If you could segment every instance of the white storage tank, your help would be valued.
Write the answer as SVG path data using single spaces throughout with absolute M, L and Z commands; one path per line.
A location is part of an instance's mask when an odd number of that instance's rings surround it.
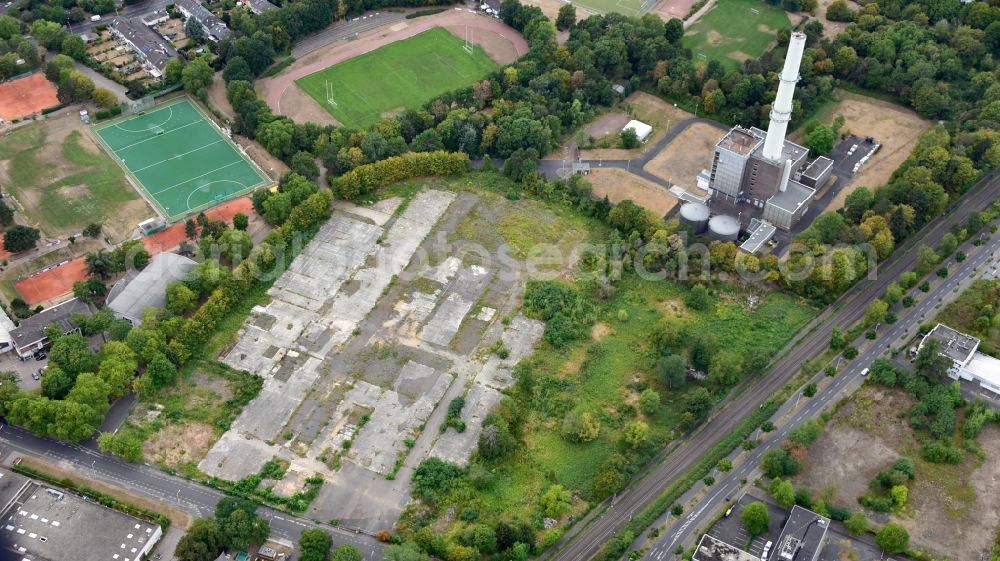
M 710 211 L 708 206 L 702 203 L 694 202 L 689 202 L 682 205 L 680 209 L 680 217 L 681 223 L 690 226 L 696 234 L 704 233 L 708 225 L 710 216 Z
M 740 226 L 739 221 L 734 217 L 727 215 L 716 215 L 710 219 L 708 224 L 709 230 L 709 237 L 716 240 L 723 241 L 735 241 L 738 237 Z

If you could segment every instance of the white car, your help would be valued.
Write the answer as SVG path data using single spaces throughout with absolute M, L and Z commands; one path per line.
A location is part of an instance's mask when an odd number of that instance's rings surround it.
M 861 375 L 863 376 L 867 376 L 870 370 L 869 368 L 865 368 L 861 371 Z

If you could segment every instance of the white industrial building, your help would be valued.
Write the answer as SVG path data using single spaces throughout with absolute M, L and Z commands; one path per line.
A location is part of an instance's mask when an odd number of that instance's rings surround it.
M 979 384 L 984 389 L 1000 397 L 1000 360 L 977 351 L 980 343 L 978 338 L 958 331 L 943 324 L 939 323 L 924 336 L 918 348 L 922 349 L 927 342 L 933 339 L 938 341 L 940 346 L 939 353 L 951 360 L 952 364 L 948 371 L 949 377 L 956 380 L 963 380 Z
M 791 119 L 794 88 L 799 78 L 799 68 L 806 41 L 805 33 L 795 32 L 791 37 L 767 131 L 754 127 L 734 127 L 717 143 L 709 177 L 709 191 L 714 211 L 742 215 L 742 222 L 754 215 L 782 230 L 791 230 L 808 210 L 816 190 L 829 180 L 833 161 L 822 157 L 807 163 L 808 150 L 786 139 L 787 126 Z
M 631 120 L 623 127 L 622 132 L 623 132 L 629 129 L 633 129 L 637 135 L 639 142 L 645 142 L 653 131 L 653 127 L 650 125 L 637 120 Z

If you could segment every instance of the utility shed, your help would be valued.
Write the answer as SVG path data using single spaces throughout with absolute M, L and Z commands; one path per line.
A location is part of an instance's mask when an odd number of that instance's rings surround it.
M 623 132 L 631 127 L 635 131 L 640 142 L 645 142 L 653 130 L 652 126 L 637 120 L 631 120 L 622 129 Z
M 116 317 L 127 320 L 134 326 L 140 325 L 143 311 L 148 308 L 163 308 L 166 304 L 166 288 L 171 282 L 183 280 L 198 263 L 186 257 L 171 253 L 161 253 L 154 256 L 146 267 L 140 271 L 131 272 L 117 282 L 108 295 L 108 307 Z

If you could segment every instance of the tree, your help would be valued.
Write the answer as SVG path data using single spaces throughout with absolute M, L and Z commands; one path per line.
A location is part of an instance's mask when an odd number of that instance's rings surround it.
M 702 387 L 696 387 L 685 396 L 685 411 L 692 414 L 696 420 L 705 416 L 711 409 L 714 404 L 714 400 L 708 390 Z
M 550 486 L 540 498 L 540 502 L 543 513 L 546 517 L 559 519 L 570 511 L 572 503 L 572 496 L 570 492 L 564 489 L 561 485 L 556 484 Z
M 659 410 L 660 404 L 660 396 L 655 390 L 648 388 L 640 394 L 638 402 L 640 410 L 647 415 L 653 415 Z
M 779 448 L 773 448 L 764 452 L 761 458 L 761 469 L 767 477 L 773 478 L 794 475 L 800 470 L 800 464 L 783 449 Z
M 633 149 L 639 146 L 640 143 L 638 135 L 634 127 L 630 127 L 622 130 L 620 133 L 620 137 L 623 149 Z
M 596 439 L 600 431 L 600 426 L 599 422 L 591 412 L 581 405 L 567 413 L 562 423 L 562 433 L 564 437 L 572 441 L 579 442 L 588 442 Z
M 82 231 L 83 235 L 88 237 L 95 238 L 101 234 L 103 225 L 100 223 L 90 223 Z
M 164 82 L 168 85 L 173 85 L 181 82 L 183 78 L 183 71 L 185 67 L 184 61 L 178 57 L 173 57 L 168 60 L 165 66 L 164 73 Z
M 659 381 L 670 389 L 677 389 L 682 387 L 685 383 L 687 370 L 687 365 L 682 357 L 677 355 L 671 355 L 669 356 L 660 358 L 657 362 L 656 368 L 659 374 Z
M 625 425 L 623 432 L 623 440 L 626 445 L 632 448 L 636 448 L 642 445 L 647 440 L 649 433 L 649 425 L 642 421 L 633 421 Z
M 181 538 L 175 550 L 176 556 L 187 561 L 213 561 L 222 549 L 224 545 L 224 537 L 218 523 L 212 519 L 199 519 L 194 521 L 186 534 Z
M 265 200 L 263 204 L 264 211 L 262 216 L 268 224 L 277 226 L 283 224 L 291 214 L 292 208 L 291 196 L 287 193 L 276 193 Z
M 299 151 L 292 156 L 290 164 L 290 169 L 294 172 L 310 180 L 314 180 L 319 177 L 320 171 L 314 156 L 306 151 Z
M 93 95 L 94 102 L 100 107 L 105 108 L 109 108 L 118 105 L 118 99 L 113 92 L 105 88 L 95 88 Z
M 163 353 L 157 353 L 150 362 L 144 375 L 149 376 L 156 388 L 162 387 L 172 382 L 176 376 L 177 371 L 175 365 L 167 359 Z
M 203 27 L 197 19 L 193 17 L 189 17 L 185 22 L 184 27 L 184 34 L 192 41 L 199 44 L 204 42 L 206 38 L 206 35 Z
M 133 431 L 127 430 L 123 430 L 116 433 L 104 432 L 99 436 L 97 441 L 99 449 L 105 452 L 116 455 L 128 461 L 137 462 L 143 458 L 142 450 L 143 440 Z
M 743 361 L 742 354 L 732 349 L 723 349 L 714 355 L 709 366 L 707 381 L 715 388 L 729 387 L 738 383 L 743 378 Z
M 942 382 L 947 379 L 947 372 L 951 365 L 951 361 L 940 353 L 940 340 L 931 338 L 920 349 L 914 361 L 914 366 L 917 371 L 930 379 Z
M 803 140 L 804 145 L 810 150 L 811 155 L 815 156 L 828 154 L 833 148 L 836 138 L 833 129 L 829 126 L 822 124 L 818 124 L 808 133 L 804 135 Z
M 869 524 L 866 515 L 862 512 L 856 512 L 849 517 L 845 522 L 845 525 L 850 533 L 854 535 L 860 535 L 868 531 Z
M 611 454 L 604 462 L 594 478 L 593 485 L 593 490 L 595 497 L 602 498 L 609 496 L 621 488 L 625 481 L 626 476 L 625 471 L 627 466 L 625 458 L 619 454 Z
M 251 544 L 261 544 L 266 540 L 270 532 L 270 528 L 266 519 L 250 514 L 240 508 L 232 512 L 224 519 L 220 521 L 220 527 L 224 536 L 225 544 L 229 549 L 243 550 L 248 549 Z
M 893 554 L 905 552 L 909 545 L 909 535 L 906 529 L 895 523 L 889 522 L 876 535 L 876 544 L 888 553 Z
M 62 41 L 60 48 L 62 53 L 76 60 L 82 61 L 87 58 L 86 44 L 80 36 L 75 34 L 67 34 Z
M 843 349 L 846 346 L 847 342 L 841 329 L 834 327 L 831 333 L 830 349 L 838 351 Z
M 363 561 L 363 554 L 355 546 L 348 544 L 343 544 L 336 548 L 330 558 L 330 561 Z M 299 558 L 305 561 L 304 556 Z
M 664 35 L 668 42 L 673 43 L 677 43 L 683 36 L 684 32 L 683 21 L 678 18 L 674 17 L 667 21 L 664 27 Z
M 181 282 L 175 281 L 167 285 L 166 292 L 166 307 L 173 315 L 183 315 L 193 310 L 197 304 L 198 298 L 197 294 L 185 284 Z
M 208 64 L 204 57 L 198 57 L 183 67 L 181 75 L 184 88 L 188 93 L 195 94 L 211 85 L 214 71 Z
M 75 378 L 57 366 L 50 365 L 41 381 L 41 387 L 42 395 L 50 399 L 56 400 L 63 399 L 73 386 L 75 382 Z
M 40 238 L 40 233 L 37 229 L 21 225 L 13 225 L 4 232 L 3 245 L 4 250 L 13 253 L 22 252 L 36 247 L 36 243 Z
M 53 343 L 49 353 L 49 362 L 56 365 L 75 379 L 80 372 L 96 372 L 98 365 L 98 359 L 90 349 L 89 343 L 81 334 L 73 333 L 59 338 Z
M 236 213 L 233 218 L 233 227 L 237 230 L 245 232 L 248 228 L 249 224 L 249 218 L 246 214 L 240 213 Z
M 559 8 L 557 17 L 555 23 L 557 29 L 563 31 L 571 29 L 576 24 L 576 9 L 574 5 L 568 3 L 563 5 Z
M 875 299 L 870 305 L 865 314 L 864 319 L 865 325 L 870 326 L 884 321 L 888 310 L 888 304 L 884 301 L 880 299 Z
M 743 508 L 740 514 L 741 519 L 751 536 L 755 536 L 763 533 L 767 531 L 770 523 L 770 514 L 765 504 L 758 501 L 750 504 Z
M 847 4 L 845 0 L 836 0 L 827 7 L 826 18 L 832 21 L 851 22 L 855 20 L 856 14 Z
M 257 504 L 250 500 L 237 497 L 223 497 L 216 505 L 214 514 L 217 521 L 224 520 L 237 510 L 241 510 L 252 516 L 256 514 L 257 508 Z
M 711 303 L 711 297 L 707 288 L 701 284 L 695 284 L 685 297 L 685 305 L 689 308 L 699 311 L 704 311 L 708 310 Z
M 269 152 L 277 157 L 282 158 L 288 157 L 295 151 L 294 146 L 294 139 L 295 125 L 291 120 L 284 118 L 279 118 L 264 124 L 259 125 L 257 129 L 257 139 Z
M 791 508 L 795 503 L 795 490 L 790 480 L 775 479 L 771 487 L 771 493 L 777 503 L 784 508 Z

